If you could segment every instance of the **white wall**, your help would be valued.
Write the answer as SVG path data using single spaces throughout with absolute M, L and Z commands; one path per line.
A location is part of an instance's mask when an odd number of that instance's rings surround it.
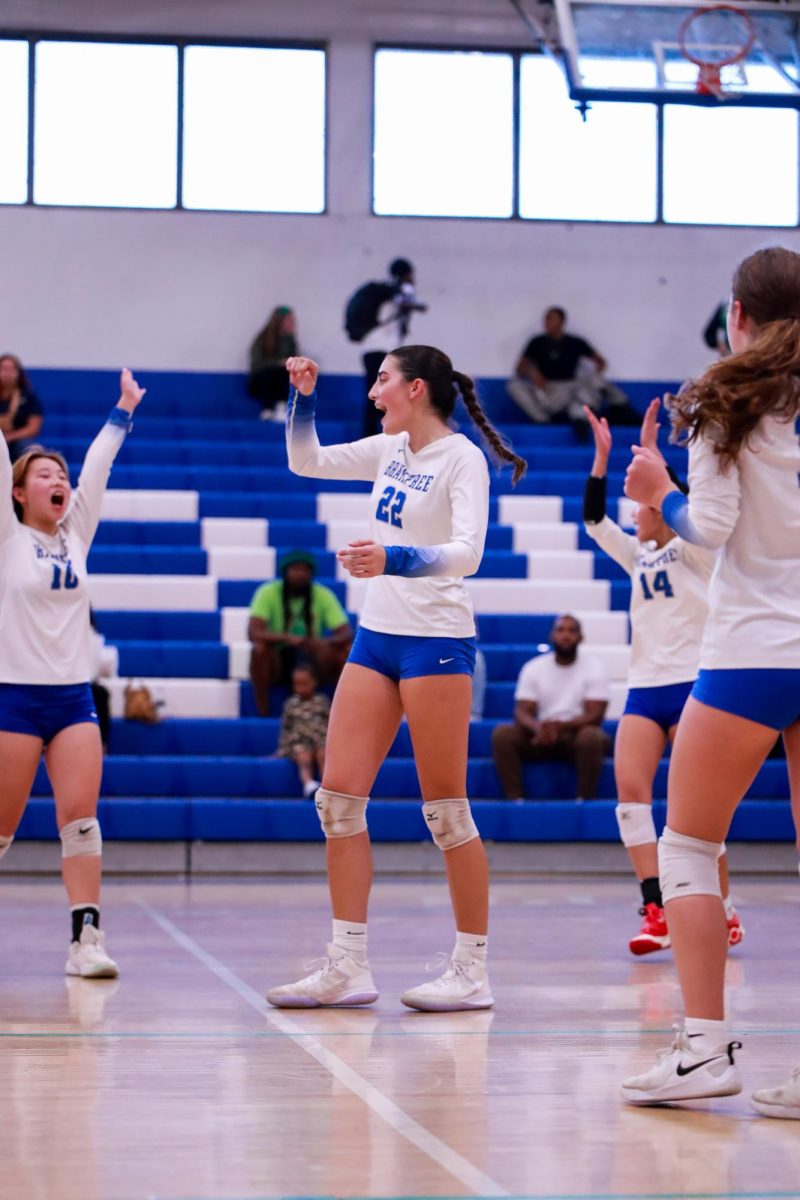
M 115 367 L 125 362 L 140 369 L 236 370 L 245 367 L 248 340 L 276 302 L 297 308 L 303 346 L 329 371 L 357 371 L 358 353 L 341 331 L 346 295 L 367 278 L 381 277 L 390 258 L 405 255 L 417 263 L 419 292 L 432 309 L 415 320 L 414 337 L 444 347 L 462 370 L 481 375 L 505 374 L 548 303 L 566 306 L 573 330 L 589 337 L 608 358 L 612 375 L 622 379 L 670 379 L 691 374 L 707 360 L 699 333 L 727 286 L 736 260 L 772 240 L 798 247 L 797 231 L 782 231 L 381 218 L 370 216 L 372 44 L 381 40 L 528 44 L 511 11 L 494 0 L 405 0 L 395 5 L 388 0 L 296 0 L 294 5 L 239 0 L 210 4 L 197 0 L 105 4 L 82 0 L 5 0 L 5 27 L 263 37 L 314 37 L 330 41 L 328 209 L 323 217 L 16 208 L 0 209 L 4 285 L 0 290 L 0 347 L 14 350 L 31 366 Z M 469 163 L 464 164 L 464 186 L 469 187 Z

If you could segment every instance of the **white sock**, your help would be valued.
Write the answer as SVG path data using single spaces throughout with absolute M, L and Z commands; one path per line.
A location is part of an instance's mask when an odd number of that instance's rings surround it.
M 367 923 L 350 922 L 334 919 L 332 941 L 334 946 L 344 951 L 359 964 L 365 964 L 367 960 Z
M 730 1040 L 727 1021 L 696 1018 L 687 1016 L 685 1020 L 685 1029 L 690 1038 L 693 1052 L 698 1053 L 709 1053 L 727 1045 Z
M 463 961 L 467 959 L 477 960 L 485 964 L 487 957 L 488 934 L 479 935 L 464 933 L 457 931 L 454 956 Z
M 726 917 L 729 921 L 733 917 L 735 910 L 731 896 L 729 895 L 723 898 L 723 903 Z

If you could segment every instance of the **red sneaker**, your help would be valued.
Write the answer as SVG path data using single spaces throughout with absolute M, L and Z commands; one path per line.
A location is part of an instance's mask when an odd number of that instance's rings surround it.
M 639 910 L 643 918 L 640 931 L 629 943 L 629 949 L 634 955 L 641 956 L 659 950 L 669 948 L 671 944 L 663 909 L 654 903 L 649 903 Z
M 733 910 L 731 917 L 726 919 L 728 935 L 728 946 L 731 947 L 738 945 L 744 940 L 745 930 L 737 911 Z

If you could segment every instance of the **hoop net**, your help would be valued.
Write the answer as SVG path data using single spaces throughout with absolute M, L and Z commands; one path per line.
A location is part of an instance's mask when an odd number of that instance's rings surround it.
M 698 68 L 696 91 L 699 95 L 711 95 L 724 100 L 727 96 L 722 81 L 722 68 L 742 63 L 752 49 L 756 36 L 755 24 L 749 14 L 735 5 L 718 4 L 697 9 L 688 15 L 681 24 L 678 37 L 681 54 Z

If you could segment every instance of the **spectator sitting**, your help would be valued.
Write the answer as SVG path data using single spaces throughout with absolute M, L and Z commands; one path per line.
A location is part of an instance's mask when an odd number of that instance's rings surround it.
M 495 726 L 492 740 L 495 765 L 506 799 L 523 800 L 523 762 L 566 761 L 577 767 L 577 799 L 595 799 L 604 754 L 610 750 L 611 740 L 601 727 L 609 699 L 609 683 L 606 668 L 599 658 L 579 648 L 583 638 L 581 626 L 575 617 L 565 614 L 556 619 L 549 638 L 554 651 L 528 661 L 521 670 L 515 692 L 514 723 Z
M 250 349 L 250 370 L 248 382 L 248 394 L 262 404 L 261 419 L 285 420 L 289 385 L 285 365 L 287 359 L 298 354 L 295 313 L 288 306 L 279 306 L 274 309 L 267 323 L 254 340 Z
M 291 759 L 297 766 L 305 798 L 311 798 L 319 787 L 324 769 L 325 747 L 330 708 L 330 703 L 327 696 L 317 691 L 318 681 L 312 666 L 300 663 L 292 672 L 292 694 L 284 704 L 281 721 L 281 728 L 277 755 Z
M 105 638 L 97 628 L 94 611 L 90 608 L 89 616 L 91 628 L 90 642 L 91 666 L 91 690 L 99 725 L 103 749 L 107 754 L 111 727 L 110 712 L 110 693 L 102 681 L 117 675 L 119 657 L 117 647 L 108 645 Z
M 716 351 L 720 358 L 728 357 L 731 352 L 727 330 L 728 301 L 723 301 L 715 310 L 703 331 L 703 340 L 709 348 Z
M 335 685 L 345 664 L 352 642 L 352 630 L 345 612 L 332 590 L 315 582 L 316 558 L 304 550 L 293 550 L 284 555 L 279 563 L 280 580 L 263 584 L 256 592 L 251 603 L 248 637 L 252 644 L 250 672 L 257 710 L 260 716 L 269 716 L 269 691 L 273 685 L 290 683 L 293 669 L 302 661 L 311 662 L 320 683 Z
M 508 393 L 534 423 L 546 423 L 562 417 L 569 420 L 580 439 L 585 440 L 590 432 L 581 406 L 598 411 L 604 400 L 607 405 L 609 422 L 613 424 L 640 424 L 641 416 L 632 408 L 625 393 L 605 380 L 606 361 L 585 339 L 565 333 L 566 315 L 564 308 L 550 307 L 544 315 L 544 334 L 533 337 L 526 345 L 516 367 L 516 377 L 507 384 Z
M 0 429 L 8 444 L 12 464 L 34 445 L 42 426 L 43 418 L 42 408 L 30 385 L 27 375 L 19 359 L 14 355 L 7 353 L 0 356 Z

